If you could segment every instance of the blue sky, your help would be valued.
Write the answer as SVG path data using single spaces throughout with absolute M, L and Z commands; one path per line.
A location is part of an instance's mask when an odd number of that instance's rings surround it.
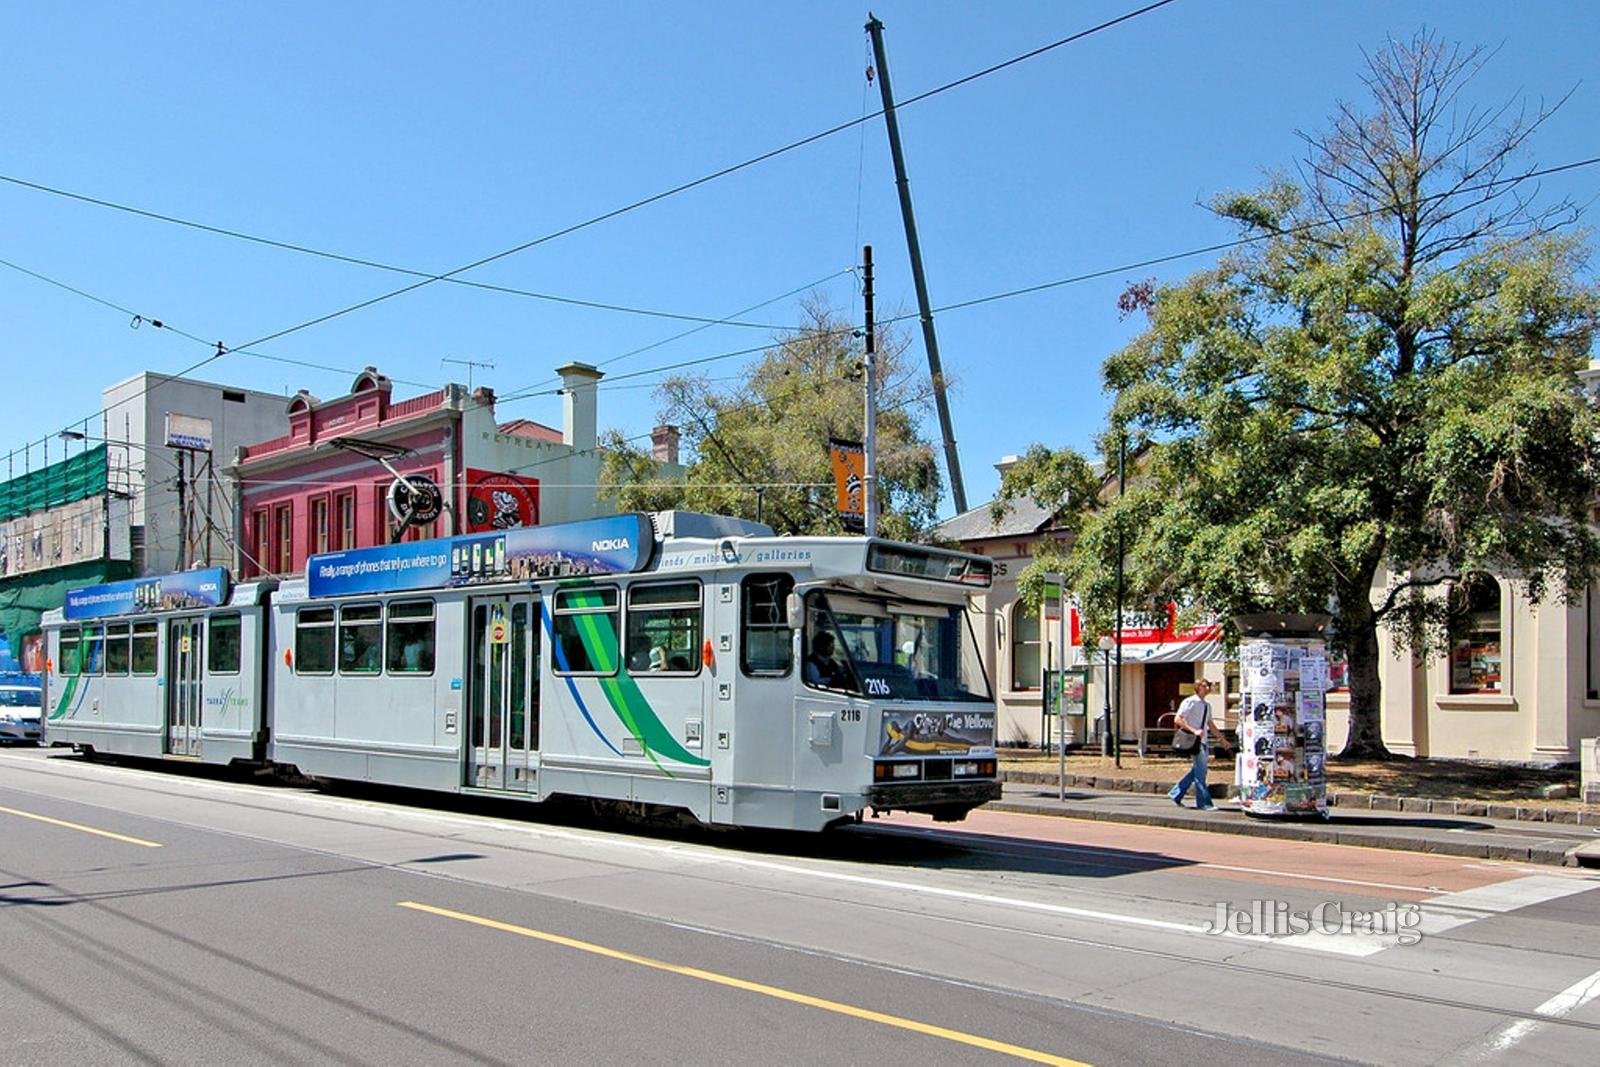
M 545 236 L 877 110 L 863 4 L 823 3 L 364 3 L 4 5 L 0 20 L 0 174 L 209 225 L 422 271 L 443 272 Z M 1599 3 L 1473 2 L 1177 3 L 905 108 L 900 116 L 932 302 L 944 306 L 1208 245 L 1235 236 L 1199 205 L 1221 190 L 1250 187 L 1299 158 L 1296 129 L 1319 130 L 1339 99 L 1359 100 L 1362 52 L 1428 25 L 1449 40 L 1499 48 L 1471 95 L 1477 103 L 1570 99 L 1536 139 L 1530 158 L 1549 166 L 1600 155 Z M 574 359 L 603 365 L 613 377 L 759 346 L 800 317 L 796 289 L 860 314 L 850 267 L 873 244 L 880 318 L 916 310 L 883 122 L 879 119 L 489 264 L 466 278 L 580 300 L 712 318 L 738 313 L 759 327 L 715 326 L 619 360 L 695 325 L 438 283 L 211 362 L 194 376 L 264 390 L 340 395 L 362 365 L 377 364 L 406 396 L 465 375 L 442 358 L 495 362 L 473 378 L 504 395 L 550 384 L 552 368 Z M 398 288 L 414 279 L 173 226 L 0 182 L 0 259 L 206 339 L 237 347 Z M 1200 257 L 936 315 L 970 504 L 996 490 L 995 461 L 1036 441 L 1087 448 L 1105 413 L 1097 368 L 1139 325 L 1118 320 L 1117 293 L 1145 275 L 1174 280 L 1211 262 Z M 97 412 L 100 388 L 141 369 L 176 372 L 208 356 L 205 346 L 1 266 L 0 452 L 22 447 Z M 1140 7 L 1139 2 L 980 3 L 879 1 L 896 96 L 905 99 Z M 601 386 L 600 424 L 640 435 L 657 421 L 650 374 Z M 1547 179 L 1544 192 L 1590 202 L 1600 190 L 1600 165 Z M 560 424 L 560 399 L 546 393 L 501 406 L 500 415 Z M 713 377 L 737 376 L 748 355 L 706 364 Z M 920 362 L 922 340 L 911 318 L 903 325 Z

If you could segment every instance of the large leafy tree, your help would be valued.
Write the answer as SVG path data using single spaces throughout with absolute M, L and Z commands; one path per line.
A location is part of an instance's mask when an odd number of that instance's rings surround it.
M 1588 520 L 1600 486 L 1600 426 L 1577 378 L 1590 353 L 1600 296 L 1585 274 L 1587 252 L 1570 203 L 1536 208 L 1536 170 L 1522 160 L 1528 139 L 1550 112 L 1471 108 L 1462 95 L 1486 57 L 1423 34 L 1367 57 L 1365 108 L 1339 106 L 1326 132 L 1301 136 L 1308 151 L 1298 174 L 1213 203 L 1247 241 L 1216 266 L 1175 285 L 1130 288 L 1123 309 L 1148 316 L 1147 329 L 1103 366 L 1114 401 L 1102 451 L 1125 445 L 1137 458 L 1125 496 L 1094 496 L 1070 560 L 1042 561 L 1074 575 L 1104 633 L 1112 611 L 1114 561 L 1122 548 L 1129 600 L 1191 602 L 1228 615 L 1251 611 L 1333 611 L 1337 643 L 1349 657 L 1352 720 L 1345 756 L 1384 755 L 1380 732 L 1380 627 L 1419 656 L 1440 654 L 1467 575 L 1483 570 L 1512 579 L 1535 601 L 1585 587 L 1600 565 L 1600 545 Z M 1038 448 L 1006 478 L 1001 495 L 1061 503 L 1063 458 Z
M 601 485 L 625 509 L 683 508 L 762 519 L 781 533 L 839 533 L 829 439 L 861 440 L 864 420 L 864 338 L 824 304 L 806 305 L 806 325 L 781 338 L 732 384 L 699 375 L 667 379 L 658 389 L 661 421 L 679 426 L 687 459 L 682 479 L 665 480 L 647 454 L 614 434 L 607 438 Z M 878 397 L 876 422 L 881 536 L 907 540 L 921 539 L 935 519 L 941 484 L 935 454 L 918 429 L 929 398 L 926 376 L 909 365 L 904 338 L 880 329 L 876 342 Z

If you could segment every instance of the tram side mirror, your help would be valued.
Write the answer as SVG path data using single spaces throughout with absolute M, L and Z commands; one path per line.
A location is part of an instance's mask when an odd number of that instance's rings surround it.
M 792 592 L 787 595 L 785 604 L 787 628 L 798 629 L 802 626 L 804 619 L 800 596 Z

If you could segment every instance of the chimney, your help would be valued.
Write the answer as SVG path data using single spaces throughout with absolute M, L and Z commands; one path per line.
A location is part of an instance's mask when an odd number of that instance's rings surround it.
M 604 376 L 602 372 L 588 364 L 573 362 L 557 369 L 563 383 L 562 389 L 564 408 L 563 442 L 580 452 L 590 451 L 595 448 L 597 440 L 597 420 L 596 383 Z
M 679 464 L 679 431 L 677 427 L 669 425 L 661 425 L 654 428 L 651 434 L 652 448 L 651 455 L 653 460 L 659 463 L 675 465 Z
M 473 402 L 480 406 L 494 408 L 496 397 L 495 391 L 490 386 L 479 386 L 472 391 L 471 398 Z
M 1005 456 L 998 462 L 994 464 L 995 469 L 1003 476 L 1009 469 L 1020 461 L 1021 457 L 1014 454 Z

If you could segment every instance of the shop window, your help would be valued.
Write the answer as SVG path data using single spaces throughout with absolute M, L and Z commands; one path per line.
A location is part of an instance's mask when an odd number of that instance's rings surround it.
M 431 674 L 434 669 L 435 627 L 434 601 L 429 600 L 392 602 L 388 607 L 387 632 L 387 671 L 392 674 Z
M 702 616 L 700 583 L 693 581 L 664 584 L 635 585 L 628 590 L 627 659 L 630 673 L 668 672 L 673 673 L 698 673 L 700 666 L 700 649 Z
M 1502 677 L 1502 655 L 1501 594 L 1499 583 L 1491 576 L 1479 573 L 1466 576 L 1449 593 L 1450 689 L 1452 693 L 1500 692 Z
M 378 604 L 365 605 L 346 605 L 340 609 L 338 629 L 339 637 L 338 673 L 360 675 L 379 674 L 382 663 L 382 606 Z
M 212 616 L 208 623 L 207 669 L 209 674 L 235 674 L 239 672 L 241 663 L 241 616 L 237 612 Z
M 557 591 L 554 603 L 553 624 L 555 640 L 556 672 L 563 674 L 613 674 L 617 671 L 619 596 L 615 587 L 592 587 Z
M 747 675 L 787 676 L 792 668 L 793 631 L 787 624 L 787 601 L 794 588 L 794 578 L 788 574 L 750 575 L 742 583 L 742 618 L 741 667 Z
M 158 662 L 158 624 L 153 620 L 132 623 L 131 655 L 131 668 L 134 675 L 150 676 L 156 674 Z
M 294 669 L 298 674 L 332 674 L 334 665 L 335 635 L 334 629 L 335 613 L 333 608 L 307 608 L 299 611 L 296 615 Z
M 1039 611 L 1038 605 L 1019 600 L 1012 608 L 1011 619 L 1011 661 L 1012 667 L 1011 688 L 1016 691 L 1038 689 L 1041 682 L 1041 657 Z

